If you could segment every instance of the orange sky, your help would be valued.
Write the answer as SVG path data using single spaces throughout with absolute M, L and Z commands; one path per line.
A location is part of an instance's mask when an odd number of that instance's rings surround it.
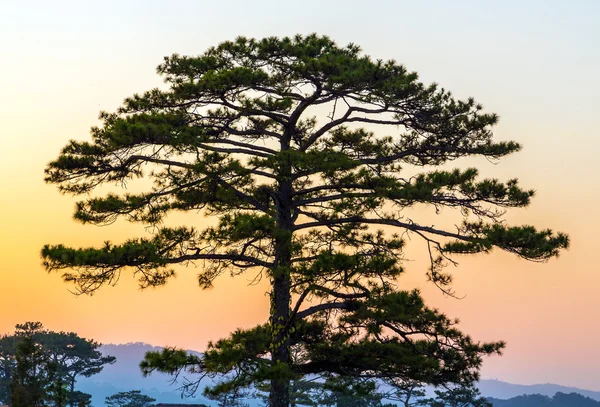
M 461 327 L 479 340 L 508 340 L 505 355 L 486 360 L 482 376 L 520 383 L 551 382 L 600 390 L 596 378 L 600 376 L 600 296 L 595 295 L 600 279 L 596 269 L 599 189 L 598 128 L 600 53 L 598 48 L 600 8 L 595 1 L 556 2 L 531 0 L 526 7 L 509 1 L 486 6 L 474 1 L 433 2 L 427 7 L 407 2 L 381 2 L 380 8 L 366 7 L 366 3 L 348 1 L 342 11 L 325 2 L 306 1 L 300 11 L 274 1 L 242 2 L 202 8 L 199 2 L 130 1 L 124 5 L 115 1 L 93 6 L 61 1 L 51 8 L 41 1 L 35 7 L 0 4 L 0 90 L 0 138 L 2 145 L 0 164 L 0 332 L 9 332 L 16 323 L 37 319 L 53 330 L 71 330 L 103 342 L 143 341 L 158 345 L 175 345 L 201 350 L 208 340 L 221 338 L 236 327 L 248 327 L 265 320 L 268 308 L 264 285 L 248 287 L 248 278 L 218 280 L 215 288 L 205 292 L 197 288 L 194 269 L 180 269 L 177 279 L 162 288 L 140 292 L 127 273 L 116 288 L 105 288 L 92 297 L 73 297 L 57 275 L 44 273 L 38 253 L 44 244 L 96 245 L 147 233 L 142 226 L 121 222 L 109 227 L 82 226 L 71 221 L 74 199 L 60 195 L 53 186 L 43 184 L 43 169 L 69 139 L 86 139 L 100 109 L 114 110 L 125 96 L 162 84 L 153 68 L 171 53 L 195 54 L 236 35 L 261 36 L 316 32 L 330 35 L 341 44 L 355 42 L 375 58 L 392 58 L 419 72 L 423 81 L 436 81 L 459 97 L 473 96 L 502 118 L 495 133 L 499 139 L 514 139 L 522 143 L 525 150 L 494 165 L 484 160 L 475 162 L 484 176 L 519 177 L 524 187 L 537 189 L 537 195 L 529 209 L 509 213 L 511 223 L 528 223 L 570 233 L 572 248 L 548 264 L 532 264 L 502 253 L 462 259 L 455 273 L 455 291 L 467 296 L 461 301 L 445 297 L 425 283 L 423 253 L 418 247 L 410 248 L 409 274 L 399 283 L 409 288 L 420 285 L 431 303 L 462 322 Z

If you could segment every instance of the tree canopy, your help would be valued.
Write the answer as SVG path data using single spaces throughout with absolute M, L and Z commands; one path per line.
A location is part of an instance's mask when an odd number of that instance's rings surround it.
M 75 390 L 76 378 L 81 376 L 88 377 L 100 372 L 106 364 L 110 364 L 116 361 L 115 357 L 102 354 L 98 349 L 100 344 L 92 340 L 83 338 L 72 332 L 57 332 L 44 329 L 40 322 L 27 322 L 17 325 L 14 334 L 0 337 L 0 402 L 5 403 L 11 402 L 11 405 L 23 405 L 29 407 L 38 403 L 48 402 L 52 405 L 59 407 L 68 405 L 72 407 L 91 404 L 91 396 Z
M 119 218 L 155 226 L 152 235 L 96 248 L 71 248 L 60 244 L 44 246 L 42 254 L 47 271 L 58 271 L 82 293 L 92 293 L 103 285 L 116 283 L 123 269 L 133 269 L 142 287 L 164 285 L 174 274 L 174 264 L 199 264 L 199 286 L 209 288 L 219 276 L 249 274 L 270 282 L 271 308 L 268 321 L 252 329 L 237 330 L 227 338 L 211 343 L 201 358 L 175 349 L 148 354 L 141 367 L 147 373 L 158 370 L 174 373 L 184 369 L 220 380 L 205 391 L 209 396 L 270 381 L 269 402 L 272 407 L 289 406 L 292 381 L 311 374 L 327 381 L 343 378 L 412 381 L 431 384 L 468 383 L 476 378 L 483 356 L 501 352 L 503 342 L 479 343 L 457 329 L 456 322 L 426 305 L 417 290 L 401 289 L 397 283 L 403 272 L 403 250 L 408 238 L 420 238 L 428 245 L 428 279 L 450 293 L 451 276 L 443 266 L 455 263 L 455 255 L 490 253 L 495 247 L 531 261 L 547 261 L 569 245 L 567 235 L 528 225 L 510 226 L 502 219 L 506 209 L 526 207 L 535 192 L 520 187 L 518 181 L 481 178 L 476 168 L 448 168 L 451 161 L 476 155 L 495 160 L 520 150 L 518 142 L 493 140 L 492 128 L 499 120 L 472 99 L 458 100 L 442 87 L 420 83 L 417 75 L 394 61 L 375 60 L 362 54 L 358 45 L 339 46 L 327 37 L 311 35 L 257 40 L 243 37 L 217 45 L 198 56 L 171 55 L 158 68 L 168 87 L 131 96 L 115 113 L 100 113 L 101 125 L 92 129 L 91 141 L 71 141 L 46 168 L 46 181 L 57 185 L 61 192 L 84 197 L 76 204 L 75 220 L 103 226 Z M 216 221 L 216 225 L 169 227 L 163 218 L 174 211 L 201 212 Z M 420 219 L 412 209 L 418 206 L 433 207 L 432 218 L 444 208 L 455 209 L 463 221 L 458 227 L 440 228 L 431 218 Z M 104 195 L 91 194 L 104 184 L 122 186 L 140 177 L 153 183 L 145 192 L 110 192 Z M 195 391 L 197 383 L 186 383 L 187 390 Z
M 151 407 L 156 400 L 153 398 L 144 394 L 142 394 L 140 390 L 133 390 L 125 392 L 120 392 L 110 396 L 106 397 L 105 402 L 108 407 Z
M 14 364 L 11 374 L 11 379 L 9 383 L 8 402 L 12 407 L 43 407 L 45 403 L 55 392 L 49 391 L 49 387 L 52 387 L 53 378 L 56 366 L 52 366 L 47 356 L 39 345 L 36 336 L 37 331 L 41 328 L 41 324 L 37 323 L 26 323 L 17 327 L 19 339 L 16 343 L 13 356 Z

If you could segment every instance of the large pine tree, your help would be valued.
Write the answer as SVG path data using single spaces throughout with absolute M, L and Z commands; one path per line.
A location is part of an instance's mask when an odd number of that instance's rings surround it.
M 207 391 L 214 394 L 270 381 L 270 406 L 288 407 L 291 382 L 305 376 L 322 376 L 324 380 L 380 378 L 436 384 L 466 382 L 476 378 L 482 356 L 499 352 L 503 343 L 476 343 L 456 328 L 454 321 L 425 305 L 418 291 L 400 290 L 396 284 L 403 271 L 401 261 L 407 235 L 425 240 L 429 249 L 429 279 L 446 291 L 451 277 L 442 269 L 452 254 L 486 253 L 496 247 L 533 261 L 546 261 L 568 245 L 568 236 L 529 226 L 507 226 L 502 218 L 505 208 L 528 206 L 534 191 L 521 189 L 516 180 L 480 179 L 475 168 L 449 170 L 436 168 L 461 157 L 480 156 L 497 159 L 520 150 L 516 142 L 494 142 L 491 129 L 498 117 L 484 112 L 474 100 L 455 100 L 448 91 L 420 83 L 416 75 L 393 61 L 372 60 L 353 44 L 340 48 L 330 38 L 314 35 L 256 40 L 242 37 L 223 43 L 196 57 L 172 55 L 157 68 L 169 86 L 128 98 L 116 113 L 101 113 L 102 125 L 92 129 L 92 141 L 71 141 L 46 169 L 46 179 L 65 193 L 85 196 L 76 206 L 75 220 L 103 226 L 119 217 L 157 227 L 153 235 L 99 248 L 69 248 L 62 245 L 45 245 L 42 253 L 47 270 L 63 270 L 63 277 L 85 294 L 117 281 L 122 269 L 133 269 L 142 287 L 162 285 L 173 275 L 172 265 L 194 263 L 201 266 L 198 281 L 206 289 L 222 274 L 256 273 L 270 281 L 271 309 L 269 320 L 253 329 L 236 331 L 228 338 L 211 344 L 201 359 L 172 349 L 148 355 L 142 367 L 173 372 L 183 367 L 205 375 L 221 377 L 221 382 Z M 419 205 L 455 208 L 465 219 L 458 229 L 435 227 L 432 219 L 418 219 L 410 209 Z M 219 221 L 214 227 L 166 227 L 161 221 L 170 211 L 199 211 Z M 144 193 L 110 193 L 100 198 L 85 195 L 105 184 L 122 184 L 143 176 L 154 184 Z

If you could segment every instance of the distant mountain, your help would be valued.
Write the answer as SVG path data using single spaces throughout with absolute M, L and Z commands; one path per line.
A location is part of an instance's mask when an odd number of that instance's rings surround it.
M 169 403 L 202 403 L 212 406 L 216 404 L 200 396 L 182 400 L 176 384 L 172 384 L 170 375 L 154 373 L 147 377 L 143 377 L 139 368 L 139 364 L 147 351 L 157 351 L 162 349 L 145 343 L 114 344 L 102 345 L 100 350 L 105 354 L 116 356 L 117 360 L 115 364 L 106 366 L 102 372 L 89 378 L 80 378 L 77 383 L 77 389 L 93 395 L 93 406 L 98 407 L 104 406 L 105 397 L 119 392 L 138 389 L 160 402 Z M 523 385 L 509 383 L 496 380 L 482 380 L 478 385 L 482 395 L 492 399 L 495 407 L 586 407 L 591 406 L 600 407 L 600 403 L 589 404 L 586 398 L 596 402 L 600 401 L 600 392 L 593 391 L 551 384 Z M 562 396 L 555 400 L 557 393 L 562 394 L 575 400 L 573 393 L 583 396 L 574 404 L 555 404 L 562 402 Z M 251 407 L 257 404 L 250 402 Z
M 485 397 L 504 399 L 508 399 L 523 395 L 532 395 L 536 394 L 551 397 L 558 393 L 570 394 L 571 393 L 577 393 L 600 402 L 600 392 L 552 384 L 519 385 L 495 380 L 481 380 L 477 386 Z
M 195 404 L 202 403 L 212 406 L 211 402 L 200 396 L 192 398 L 181 399 L 181 394 L 177 389 L 178 385 L 172 383 L 171 376 L 160 373 L 154 373 L 144 378 L 138 366 L 147 351 L 158 351 L 162 348 L 143 343 L 114 344 L 102 345 L 100 349 L 103 354 L 115 356 L 118 360 L 114 364 L 105 366 L 102 372 L 89 378 L 81 378 L 77 381 L 76 389 L 93 395 L 92 406 L 99 407 L 104 406 L 104 401 L 106 397 L 121 391 L 138 390 L 154 398 L 159 402 L 170 403 L 184 403 Z
M 560 392 L 551 397 L 538 394 L 530 395 L 522 395 L 506 400 L 502 400 L 491 398 L 487 398 L 492 403 L 494 407 L 600 407 L 600 402 L 576 393 L 566 394 Z

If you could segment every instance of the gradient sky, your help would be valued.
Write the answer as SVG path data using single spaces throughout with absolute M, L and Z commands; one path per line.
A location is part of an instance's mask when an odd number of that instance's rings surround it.
M 600 179 L 598 119 L 600 87 L 600 2 L 596 1 L 339 1 L 173 1 L 32 2 L 0 1 L 0 183 L 0 332 L 10 332 L 16 323 L 37 319 L 53 330 L 71 330 L 102 342 L 143 341 L 158 345 L 172 345 L 202 350 L 208 340 L 218 339 L 237 327 L 249 327 L 264 321 L 269 311 L 264 285 L 248 287 L 248 278 L 220 279 L 211 291 L 197 289 L 195 269 L 179 269 L 178 277 L 165 287 L 141 292 L 127 273 L 116 288 L 106 287 L 91 297 L 74 297 L 57 274 L 45 274 L 38 254 L 44 243 L 94 245 L 149 233 L 141 226 L 119 222 L 109 227 L 82 226 L 72 221 L 74 198 L 59 195 L 55 187 L 43 183 L 43 169 L 69 139 L 86 140 L 100 110 L 114 110 L 125 97 L 162 84 L 154 69 L 170 53 L 199 54 L 208 47 L 240 35 L 256 37 L 316 33 L 329 35 L 341 45 L 353 42 L 374 58 L 395 59 L 418 73 L 424 82 L 437 82 L 460 98 L 472 96 L 502 118 L 495 132 L 498 139 L 513 139 L 525 145 L 523 151 L 496 164 L 475 160 L 483 175 L 503 178 L 519 177 L 524 187 L 538 190 L 531 207 L 509 213 L 508 220 L 569 232 L 573 247 L 548 264 L 532 264 L 503 253 L 461 259 L 455 274 L 454 290 L 465 299 L 446 298 L 425 282 L 422 246 L 411 247 L 407 276 L 400 281 L 401 287 L 421 287 L 430 303 L 461 321 L 461 328 L 479 340 L 507 340 L 505 355 L 485 360 L 482 376 L 523 384 L 551 382 L 600 390 L 600 306 L 598 260 Z M 197 218 L 177 217 L 182 222 L 203 222 Z

